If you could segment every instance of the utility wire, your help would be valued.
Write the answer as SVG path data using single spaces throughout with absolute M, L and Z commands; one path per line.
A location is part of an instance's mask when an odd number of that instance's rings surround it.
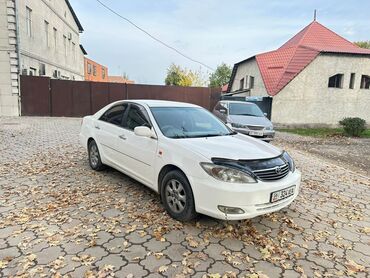
M 185 58 L 191 61 L 199 64 L 213 71 L 215 70 L 211 67 L 197 60 L 192 58 L 178 50 L 174 47 L 164 42 L 139 26 L 137 25 L 129 19 L 123 16 L 99 0 L 96 0 L 98 3 L 108 10 L 122 19 L 126 21 L 133 26 L 150 37 L 154 40 L 168 48 L 174 51 Z

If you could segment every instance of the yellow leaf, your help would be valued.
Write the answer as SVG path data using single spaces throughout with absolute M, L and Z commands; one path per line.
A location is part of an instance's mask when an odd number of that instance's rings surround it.
M 365 267 L 361 265 L 358 264 L 352 260 L 349 260 L 346 264 L 346 266 L 349 271 L 358 272 L 363 272 L 365 271 Z
M 168 266 L 160 266 L 158 270 L 159 273 L 163 273 L 167 271 L 168 270 Z

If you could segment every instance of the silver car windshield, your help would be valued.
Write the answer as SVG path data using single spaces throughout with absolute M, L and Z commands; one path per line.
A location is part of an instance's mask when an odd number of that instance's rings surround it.
M 229 106 L 229 115 L 242 115 L 247 116 L 264 117 L 264 115 L 260 108 L 257 105 L 249 103 L 230 103 Z
M 152 107 L 151 110 L 154 117 L 160 129 L 165 136 L 171 138 L 195 138 L 200 137 L 223 136 L 234 134 L 236 134 L 230 130 L 217 118 L 209 112 L 202 108 L 192 107 Z

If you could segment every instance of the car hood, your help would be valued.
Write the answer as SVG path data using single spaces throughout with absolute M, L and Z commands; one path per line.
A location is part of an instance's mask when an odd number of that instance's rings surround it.
M 229 115 L 228 118 L 229 118 L 229 122 L 241 124 L 246 125 L 256 125 L 263 126 L 268 127 L 266 126 L 270 126 L 273 124 L 265 117 L 260 117 L 241 115 Z
M 193 151 L 201 155 L 210 160 L 213 158 L 221 158 L 237 160 L 247 160 L 264 159 L 276 157 L 280 155 L 282 151 L 275 147 L 258 139 L 255 139 L 246 135 L 238 134 L 230 136 L 222 136 L 199 138 L 195 138 L 177 139 L 179 143 L 189 151 Z

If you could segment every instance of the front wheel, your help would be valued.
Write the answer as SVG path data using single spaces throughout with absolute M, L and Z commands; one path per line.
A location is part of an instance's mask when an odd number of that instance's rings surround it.
M 89 161 L 90 166 L 93 170 L 100 171 L 104 169 L 104 166 L 101 160 L 101 159 L 98 147 L 95 141 L 93 140 L 91 140 L 88 145 L 88 149 Z
M 189 221 L 193 219 L 197 216 L 195 209 L 195 204 L 193 194 L 189 183 L 185 175 L 181 171 L 175 170 L 167 173 L 164 177 L 162 181 L 161 188 L 161 196 L 163 204 L 165 208 L 169 215 L 175 219 L 182 221 Z

